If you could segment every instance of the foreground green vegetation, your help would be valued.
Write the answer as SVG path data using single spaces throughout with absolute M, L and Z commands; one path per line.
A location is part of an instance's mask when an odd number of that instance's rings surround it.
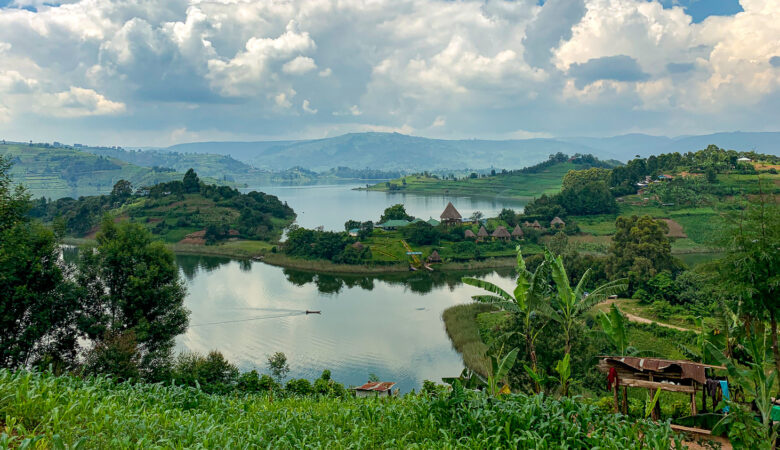
M 0 430 L 0 444 L 13 447 L 74 448 L 202 447 L 213 448 L 259 447 L 270 448 L 394 448 L 415 446 L 420 448 L 553 447 L 621 449 L 626 448 L 662 448 L 681 443 L 667 425 L 614 416 L 592 405 L 568 398 L 559 400 L 515 394 L 492 398 L 458 389 L 451 393 L 437 392 L 385 400 L 313 395 L 272 398 L 267 394 L 224 395 L 208 394 L 196 389 L 161 385 L 118 383 L 102 378 L 82 379 L 23 372 L 0 371 L 0 414 L 4 421 Z

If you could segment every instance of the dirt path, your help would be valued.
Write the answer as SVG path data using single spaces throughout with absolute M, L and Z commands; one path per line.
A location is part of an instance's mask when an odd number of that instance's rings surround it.
M 699 331 L 692 329 L 682 327 L 664 323 L 642 317 L 623 311 L 621 311 L 631 322 L 647 324 L 655 324 L 664 327 L 686 332 L 692 331 L 698 334 Z M 613 298 L 604 302 L 600 304 L 608 306 L 616 302 Z

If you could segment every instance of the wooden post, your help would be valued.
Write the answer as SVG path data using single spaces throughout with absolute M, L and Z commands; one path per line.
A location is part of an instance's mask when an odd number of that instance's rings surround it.
M 696 385 L 697 384 L 693 383 L 694 390 L 691 394 L 691 413 L 693 416 L 697 415 L 696 394 Z
M 614 384 L 613 390 L 614 396 L 614 409 L 615 413 L 616 413 L 620 412 L 619 405 L 619 401 L 618 392 L 619 388 L 617 380 Z
M 624 385 L 623 388 L 623 396 L 622 394 L 623 400 L 623 412 L 626 416 L 628 413 L 628 407 L 627 390 L 627 386 Z

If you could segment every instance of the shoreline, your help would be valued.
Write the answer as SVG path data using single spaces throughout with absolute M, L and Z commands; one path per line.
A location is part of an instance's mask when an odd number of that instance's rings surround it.
M 323 260 L 311 260 L 289 257 L 279 253 L 273 253 L 269 250 L 275 245 L 259 241 L 239 241 L 233 246 L 230 242 L 217 245 L 164 244 L 176 254 L 185 255 L 214 256 L 257 261 L 279 267 L 336 274 L 377 274 L 410 272 L 408 264 L 404 263 L 377 266 L 369 265 L 353 265 L 337 264 Z M 452 262 L 433 265 L 434 271 L 457 271 L 514 267 L 516 263 L 516 257 L 499 257 L 479 261 L 463 262 Z M 67 237 L 63 239 L 63 244 L 75 246 L 94 244 L 95 239 Z M 244 243 L 251 243 L 258 248 L 249 249 L 240 245 Z M 428 271 L 419 271 L 424 274 Z
M 357 187 L 352 189 L 356 191 L 377 192 L 383 192 L 389 194 L 404 194 L 422 196 L 435 196 L 452 197 L 476 199 L 491 200 L 502 200 L 520 202 L 529 202 L 535 198 L 532 196 L 509 196 L 482 194 L 467 194 L 456 192 L 434 191 L 436 192 L 400 189 L 394 191 L 386 188 L 376 188 L 372 187 L 368 188 L 362 187 Z

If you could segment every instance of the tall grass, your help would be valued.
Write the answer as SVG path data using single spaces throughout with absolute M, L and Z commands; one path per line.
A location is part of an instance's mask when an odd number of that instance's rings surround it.
M 488 348 L 481 336 L 476 316 L 482 313 L 495 310 L 494 306 L 482 303 L 470 303 L 451 307 L 445 310 L 442 317 L 444 321 L 446 331 L 456 350 L 462 355 L 465 366 L 476 372 L 485 376 L 489 373 L 490 361 L 486 355 Z
M 596 407 L 572 399 L 554 400 L 538 396 L 509 395 L 496 400 L 477 393 L 442 394 L 442 398 L 408 395 L 399 399 L 338 399 L 311 397 L 272 400 L 262 395 L 230 396 L 208 395 L 191 388 L 138 384 L 115 384 L 103 378 L 85 380 L 36 373 L 0 371 L 0 448 L 232 448 L 456 448 L 633 448 L 667 448 L 673 436 L 668 426 L 641 422 L 601 412 Z

